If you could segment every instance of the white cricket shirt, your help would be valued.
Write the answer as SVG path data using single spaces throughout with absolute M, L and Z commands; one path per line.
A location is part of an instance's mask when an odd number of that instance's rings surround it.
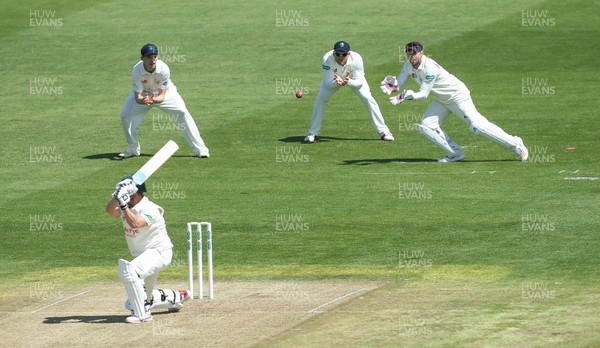
M 324 55 L 322 60 L 323 74 L 323 81 L 330 87 L 337 86 L 334 75 L 336 74 L 342 78 L 349 74 L 349 80 L 347 84 L 352 87 L 360 87 L 366 82 L 364 70 L 363 59 L 358 53 L 351 51 L 346 64 L 342 66 L 335 61 L 334 53 L 333 49 Z
M 138 256 L 148 249 L 169 249 L 173 247 L 172 243 L 167 233 L 165 221 L 163 217 L 164 210 L 156 204 L 150 201 L 147 197 L 143 197 L 139 203 L 130 209 L 137 216 L 141 216 L 147 221 L 148 225 L 140 228 L 132 228 L 127 222 L 125 218 L 122 217 L 126 241 L 133 258 Z
M 132 76 L 133 90 L 136 92 L 141 92 L 142 90 L 157 93 L 159 89 L 167 89 L 174 85 L 173 84 L 170 79 L 170 70 L 167 64 L 160 60 L 157 60 L 155 72 L 151 73 L 147 72 L 144 68 L 143 61 L 139 61 L 134 67 L 132 71 Z
M 424 55 L 420 65 L 416 70 L 409 61 L 404 64 L 398 77 L 398 81 L 399 89 L 402 90 L 409 77 L 412 77 L 421 89 L 413 95 L 413 100 L 425 100 L 428 96 L 432 92 L 436 99 L 445 104 L 450 104 L 466 100 L 470 98 L 470 92 L 464 83 L 448 72 L 436 62 Z

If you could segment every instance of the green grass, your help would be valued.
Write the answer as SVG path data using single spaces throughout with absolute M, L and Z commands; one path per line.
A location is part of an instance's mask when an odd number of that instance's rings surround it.
M 597 266 L 597 180 L 563 180 L 567 177 L 598 177 L 598 140 L 595 126 L 598 42 L 598 1 L 423 2 L 418 12 L 409 2 L 381 1 L 370 3 L 282 1 L 276 4 L 238 1 L 201 4 L 181 0 L 163 9 L 154 24 L 148 23 L 160 2 L 148 1 L 142 7 L 114 1 L 95 2 L 92 7 L 75 1 L 19 1 L 1 13 L 0 40 L 4 83 L 1 88 L 3 150 L 0 259 L 0 288 L 5 295 L 36 280 L 60 279 L 62 285 L 115 279 L 116 259 L 129 256 L 119 224 L 103 211 L 116 181 L 137 169 L 169 138 L 181 144 L 179 152 L 149 181 L 151 199 L 153 185 L 177 186 L 154 200 L 165 208 L 177 266 L 163 273 L 165 278 L 184 279 L 184 223 L 194 220 L 210 220 L 214 225 L 216 277 L 238 279 L 273 278 L 315 279 L 352 277 L 391 280 L 409 279 L 426 284 L 434 280 L 515 282 L 547 279 L 581 291 L 597 289 L 600 270 Z M 469 132 L 461 120 L 450 118 L 445 128 L 466 149 L 467 161 L 446 166 L 433 162 L 442 153 L 411 128 L 409 120 L 419 119 L 428 103 L 406 103 L 394 109 L 377 87 L 382 77 L 400 71 L 399 47 L 414 38 L 425 43 L 426 52 L 468 85 L 479 111 L 508 132 L 522 137 L 532 152 L 532 161 L 521 164 L 511 152 Z M 170 66 L 172 77 L 212 151 L 210 160 L 195 160 L 178 130 L 161 131 L 158 111 L 152 111 L 144 121 L 140 136 L 144 157 L 114 162 L 109 157 L 125 149 L 119 115 L 130 85 L 130 72 L 139 57 L 139 48 L 148 41 L 178 52 Z M 329 101 L 320 142 L 310 145 L 302 144 L 321 77 L 320 58 L 338 39 L 346 39 L 365 60 L 367 80 L 397 141 L 388 144 L 377 140 L 363 105 L 349 90 L 341 90 Z M 60 27 L 30 27 L 30 10 L 53 10 L 64 24 Z M 522 10 L 546 10 L 555 27 L 522 27 Z M 307 27 L 277 27 L 277 10 L 300 10 Z M 522 95 L 522 80 L 544 79 L 554 92 L 548 95 Z M 32 80 L 51 79 L 62 92 L 46 95 L 30 94 Z M 301 100 L 278 92 L 277 83 L 292 80 L 307 93 Z M 432 267 L 399 267 L 406 252 L 420 252 Z M 42 232 L 30 223 L 37 218 L 51 218 L 60 228 Z M 277 153 L 298 152 L 303 160 L 295 163 L 277 162 Z M 48 162 L 31 162 L 37 148 L 57 156 Z M 527 216 L 544 220 L 536 228 L 524 228 Z M 290 231 L 277 224 L 291 219 L 301 224 Z M 403 189 L 426 198 L 402 199 Z

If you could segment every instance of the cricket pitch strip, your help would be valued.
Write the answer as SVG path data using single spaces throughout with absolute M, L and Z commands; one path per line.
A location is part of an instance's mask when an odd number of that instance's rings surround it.
M 126 324 L 125 319 L 129 314 L 124 308 L 125 292 L 119 282 L 89 285 L 79 289 L 54 289 L 29 298 L 24 307 L 7 306 L 8 297 L 3 296 L 0 317 L 3 332 L 1 341 L 4 347 L 69 347 L 92 346 L 120 347 L 143 346 L 202 347 L 247 347 L 254 346 L 286 332 L 306 321 L 382 286 L 384 282 L 333 280 L 307 281 L 283 280 L 222 282 L 215 283 L 216 295 L 214 300 L 189 300 L 180 312 L 153 311 L 153 321 L 140 324 Z M 160 283 L 163 288 L 180 289 L 183 284 Z M 13 298 L 9 300 L 23 304 L 22 300 Z

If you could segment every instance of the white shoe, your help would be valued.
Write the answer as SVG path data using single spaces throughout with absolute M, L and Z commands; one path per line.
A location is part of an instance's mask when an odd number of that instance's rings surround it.
M 515 152 L 523 162 L 528 160 L 528 150 L 525 146 L 521 138 L 519 137 L 515 137 L 518 143 L 517 144 L 515 148 Z
M 208 149 L 204 150 L 200 150 L 197 154 L 196 152 L 195 157 L 204 158 L 209 158 L 210 156 Z
M 438 162 L 444 163 L 460 161 L 464 159 L 465 157 L 465 156 L 464 152 L 463 152 L 456 155 L 448 155 L 443 158 L 439 159 L 438 158 Z
M 147 312 L 143 318 L 139 318 L 139 317 L 133 315 L 126 318 L 126 322 L 129 323 L 136 324 L 140 324 L 144 322 L 148 322 L 153 320 L 153 318 L 150 312 Z
M 313 134 L 309 134 L 304 138 L 304 142 L 311 143 L 313 143 L 315 141 L 316 137 L 317 136 Z
M 394 141 L 395 139 L 392 134 L 388 132 L 383 132 L 385 133 L 380 133 L 380 136 L 381 140 L 386 141 Z
M 137 156 L 139 156 L 139 154 L 136 154 L 126 151 L 125 152 L 118 154 L 118 158 L 121 159 L 129 158 Z

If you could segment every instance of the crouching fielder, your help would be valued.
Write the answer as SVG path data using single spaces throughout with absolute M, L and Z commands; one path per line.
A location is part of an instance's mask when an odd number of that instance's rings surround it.
M 322 59 L 323 79 L 321 83 L 320 89 L 314 103 L 310 129 L 304 141 L 309 143 L 313 143 L 320 132 L 326 105 L 333 94 L 342 87 L 347 86 L 359 97 L 366 107 L 374 127 L 380 138 L 385 141 L 393 141 L 394 138 L 386 124 L 379 107 L 372 95 L 367 81 L 365 77 L 364 66 L 362 57 L 356 51 L 350 51 L 350 45 L 344 41 L 339 41 L 334 44 L 333 50 L 327 52 Z
M 405 90 L 397 96 L 390 98 L 390 102 L 395 106 L 406 100 L 425 100 L 431 92 L 435 97 L 426 110 L 421 123 L 417 125 L 420 133 L 446 152 L 446 156 L 437 161 L 442 162 L 453 162 L 462 160 L 465 156 L 463 148 L 451 139 L 445 131 L 441 129 L 441 124 L 452 113 L 456 114 L 468 125 L 470 130 L 476 134 L 483 136 L 512 151 L 523 161 L 528 160 L 528 151 L 521 138 L 508 134 L 499 127 L 489 121 L 478 112 L 470 96 L 470 92 L 464 83 L 448 72 L 436 62 L 424 54 L 422 44 L 416 41 L 408 43 L 405 47 L 407 61 L 403 66 L 398 77 L 388 75 L 381 83 L 381 90 L 388 95 L 392 92 L 401 90 L 411 76 L 419 86 L 420 91 Z
M 124 259 L 118 260 L 118 271 L 119 277 L 125 287 L 127 298 L 125 308 L 132 310 L 132 315 L 126 318 L 127 323 L 140 323 L 152 320 L 151 308 L 172 308 L 177 310 L 182 307 L 182 303 L 189 298 L 188 290 L 182 290 L 154 289 L 159 273 L 171 263 L 173 246 L 167 232 L 162 208 L 149 200 L 144 194 L 146 190 L 145 184 L 135 186 L 130 175 L 117 184 L 112 197 L 106 207 L 107 213 L 113 217 L 122 219 L 127 244 L 131 254 L 134 258 L 131 262 Z

